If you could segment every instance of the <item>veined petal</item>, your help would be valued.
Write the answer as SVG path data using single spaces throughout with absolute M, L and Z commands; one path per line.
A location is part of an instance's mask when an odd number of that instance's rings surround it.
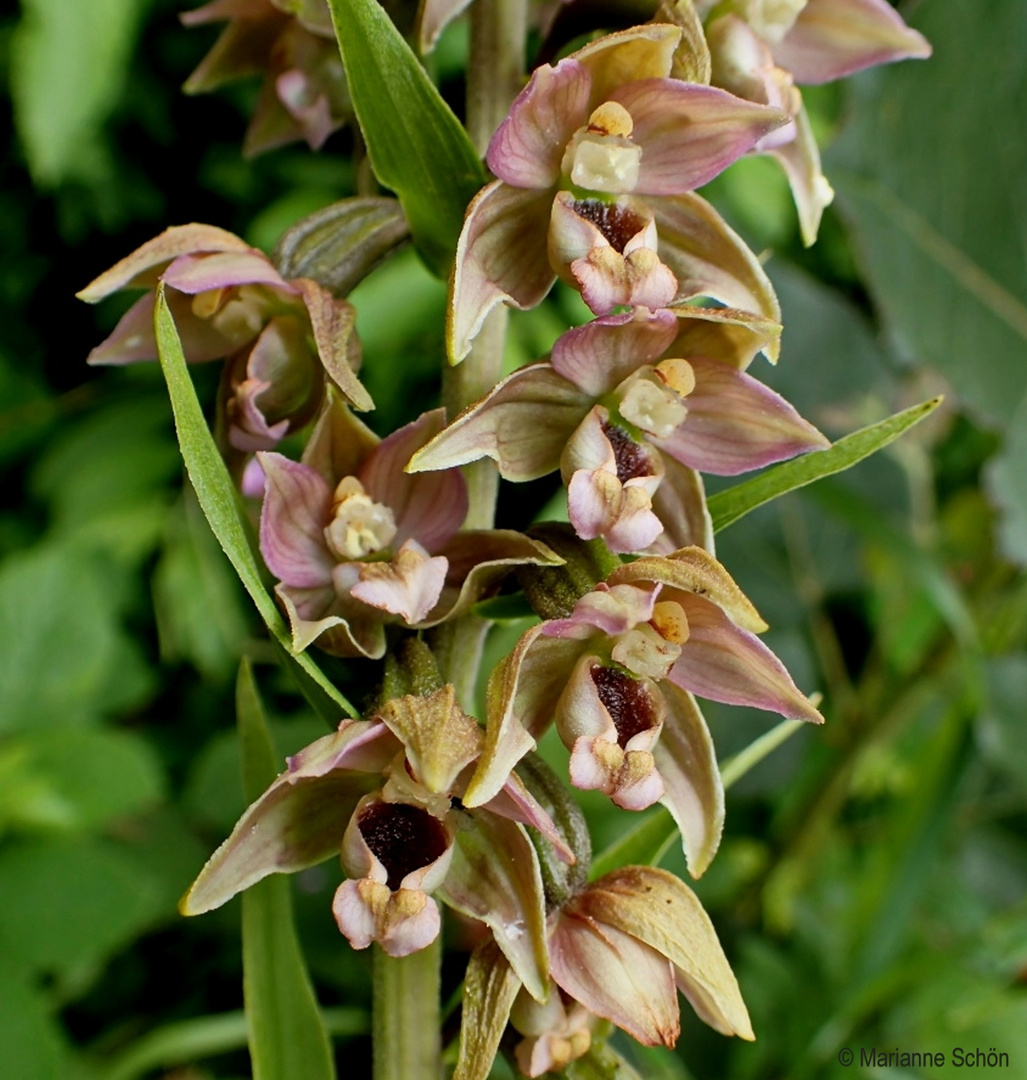
M 380 773 L 402 748 L 393 733 L 381 722 L 361 721 L 344 721 L 337 731 L 316 740 L 287 759 L 288 777 L 291 782 L 322 776 L 339 769 L 355 770 L 359 772 Z
M 579 899 L 579 907 L 589 916 L 643 942 L 674 965 L 677 978 L 690 1001 L 701 1001 L 700 1017 L 723 1034 L 734 1034 L 751 1041 L 754 1037 L 749 1018 L 736 981 L 708 916 L 692 891 L 674 875 L 659 868 L 631 866 L 614 871 L 593 883 Z
M 464 359 L 488 312 L 502 301 L 523 310 L 534 307 L 543 299 L 556 279 L 548 260 L 544 239 L 548 232 L 553 192 L 520 189 L 497 180 L 480 191 L 468 208 L 458 245 L 451 286 L 447 322 L 447 350 L 452 363 Z
M 780 323 L 781 312 L 773 287 L 758 260 L 741 238 L 732 230 L 710 204 L 693 192 L 681 195 L 649 198 L 648 203 L 655 218 L 659 236 L 659 254 L 678 279 L 680 298 L 709 296 L 731 307 L 758 314 L 775 323 Z M 778 340 L 773 338 L 763 350 L 774 361 L 778 353 Z
M 480 402 L 466 410 L 451 424 L 413 455 L 407 467 L 412 473 L 451 468 L 486 457 L 496 461 L 502 476 L 515 482 L 535 479 L 559 468 L 560 454 L 568 438 L 591 406 L 591 399 L 546 363 L 538 363 L 519 369 L 501 382 Z
M 642 195 L 673 195 L 690 191 L 707 183 L 770 132 L 789 122 L 789 116 L 782 111 L 746 101 L 718 88 L 684 83 L 670 79 L 648 79 L 629 83 L 613 92 L 612 99 L 626 107 L 634 122 L 632 138 L 643 150 L 636 192 Z
M 707 505 L 702 478 L 696 470 L 680 463 L 668 455 L 663 457 L 664 477 L 659 487 L 652 497 L 653 509 L 665 529 L 649 549 L 655 553 L 668 554 L 683 547 L 698 546 L 713 554 L 715 548 L 712 521 Z
M 151 287 L 156 284 L 161 269 L 181 255 L 200 252 L 255 252 L 252 248 L 237 236 L 217 227 L 199 224 L 171 227 L 130 254 L 95 279 L 76 295 L 85 302 L 93 303 L 122 288 L 135 287 Z
M 348 582 L 344 596 L 340 597 L 337 586 L 333 584 L 314 589 L 301 589 L 279 584 L 275 591 L 286 610 L 292 634 L 292 646 L 295 652 L 301 652 L 316 640 L 319 647 L 334 655 L 345 657 L 358 656 L 377 659 L 384 655 L 386 643 L 382 617 L 366 606 L 348 599 L 349 587 Z M 336 568 L 333 578 L 338 578 L 340 569 L 350 570 L 354 578 L 359 572 L 360 564 L 355 563 Z
M 216 908 L 244 889 L 274 872 L 292 872 L 312 866 L 338 852 L 349 818 L 361 796 L 380 781 L 380 777 L 338 768 L 323 775 L 294 777 L 290 772 L 282 773 L 242 817 L 230 836 L 213 854 L 180 904 L 181 913 L 192 916 Z M 363 727 L 353 727 L 342 734 L 357 740 L 367 734 Z M 337 748 L 340 760 L 345 760 L 344 747 Z
M 536 738 L 551 721 L 553 710 L 577 658 L 588 646 L 583 641 L 540 638 L 544 624 L 530 628 L 521 638 L 512 653 L 493 669 L 488 682 L 486 741 L 474 775 L 463 798 L 466 807 L 479 806 L 495 796 L 518 761 L 536 746 Z
M 699 697 L 776 712 L 786 717 L 822 723 L 824 718 L 795 685 L 781 661 L 753 634 L 735 625 L 717 605 L 699 597 L 680 594 L 688 620 L 690 636 L 682 646 L 681 656 L 668 675 L 671 680 Z
M 444 557 L 429 557 L 417 543 L 408 539 L 390 562 L 372 562 L 360 564 L 360 580 L 349 589 L 351 596 L 373 607 L 402 617 L 406 623 L 413 624 L 425 619 L 437 602 L 445 580 L 448 564 Z
M 362 411 L 373 409 L 374 405 L 370 395 L 357 378 L 352 363 L 354 353 L 359 356 L 355 335 L 355 312 L 351 304 L 334 296 L 314 281 L 307 279 L 297 279 L 292 283 L 299 291 L 308 312 L 319 357 L 327 373 L 352 407 Z
M 809 0 L 788 34 L 772 47 L 776 62 L 791 71 L 798 83 L 815 84 L 833 80 L 874 65 L 909 58 L 925 58 L 931 55 L 931 46 L 921 34 L 907 25 L 893 7 L 884 0 Z
M 687 358 L 706 357 L 745 370 L 759 351 L 776 350 L 782 328 L 779 323 L 762 315 L 731 308 L 710 308 L 691 305 L 679 305 L 670 309 L 678 320 L 676 336 L 664 355 Z
M 653 752 L 666 791 L 661 802 L 669 809 L 680 831 L 688 868 L 694 878 L 700 878 L 718 849 L 724 821 L 724 798 L 722 781 L 708 727 L 692 695 L 682 690 L 668 679 L 659 687 L 668 710 L 661 737 Z
M 442 550 L 449 564 L 445 586 L 438 605 L 431 614 L 431 619 L 422 621 L 421 626 L 430 626 L 463 613 L 519 565 L 553 566 L 562 564 L 562 559 L 540 542 L 511 530 L 466 530 L 456 534 Z
M 261 552 L 270 570 L 283 584 L 304 589 L 319 588 L 330 582 L 334 561 L 325 544 L 324 529 L 330 518 L 332 493 L 326 482 L 314 469 L 275 453 L 261 453 L 258 459 L 266 477 L 266 492 L 261 516 L 260 537 Z
M 830 447 L 830 441 L 778 394 L 747 374 L 723 363 L 702 358 L 692 358 L 691 363 L 697 382 L 687 401 L 689 411 L 685 422 L 666 438 L 652 440 L 660 449 L 677 460 L 702 472 L 718 475 L 735 475 L 793 457 L 798 454 Z
M 591 77 L 592 95 L 590 105 L 594 107 L 608 100 L 616 89 L 624 83 L 644 79 L 666 77 L 670 75 L 676 49 L 683 33 L 679 27 L 664 23 L 647 23 L 600 37 L 572 54 L 572 58 L 588 70 Z
M 302 462 L 316 471 L 332 490 L 342 478 L 358 474 L 361 466 L 381 441 L 336 395 L 330 393 L 302 455 Z
M 529 825 L 536 829 L 550 842 L 561 861 L 572 866 L 577 860 L 573 851 L 559 832 L 552 819 L 516 773 L 511 771 L 499 793 L 484 804 L 485 809 L 499 816 L 523 825 Z
M 518 977 L 533 997 L 542 1001 L 547 993 L 549 964 L 544 895 L 537 855 L 522 826 L 484 810 L 470 811 L 455 810 L 461 824 L 457 831 L 453 862 L 438 895 L 447 905 L 486 924 Z
M 786 174 L 797 210 L 803 242 L 808 247 L 815 242 L 824 208 L 833 201 L 834 191 L 822 172 L 819 151 L 804 105 L 795 116 L 796 134 L 792 140 L 770 151 L 771 155 L 779 162 Z
M 641 309 L 633 313 L 601 317 L 567 332 L 554 343 L 551 358 L 552 368 L 593 400 L 611 391 L 630 374 L 659 357 L 673 341 L 678 329 L 678 321 L 669 310 L 650 311 Z
M 389 507 L 393 512 L 397 524 L 396 545 L 414 538 L 426 551 L 437 552 L 457 533 L 467 514 L 468 500 L 466 483 L 462 475 L 454 469 L 423 475 L 410 475 L 403 469 L 413 454 L 441 431 L 445 423 L 444 410 L 438 409 L 427 413 L 392 434 L 378 445 L 360 468 L 358 476 L 372 499 Z
M 176 258 L 167 268 L 161 276 L 166 285 L 189 295 L 245 284 L 265 284 L 293 294 L 294 288 L 280 276 L 266 255 L 253 249 L 241 251 L 220 251 L 209 253 L 187 253 Z
M 495 176 L 514 187 L 537 190 L 550 189 L 559 181 L 561 163 L 565 148 L 572 136 L 588 120 L 591 81 L 587 68 L 571 57 L 553 66 L 546 65 L 536 69 L 527 85 L 513 102 L 508 115 L 493 135 L 487 151 L 487 163 Z
M 757 634 L 768 627 L 754 607 L 725 569 L 709 552 L 697 547 L 686 547 L 665 557 L 646 556 L 616 568 L 607 580 L 610 585 L 629 583 L 636 585 L 660 583 L 663 587 L 679 591 L 686 596 L 702 597 L 725 612 L 736 624 Z M 660 595 L 663 600 L 671 599 L 670 595 Z
M 569 618 L 546 621 L 541 631 L 548 637 L 578 638 L 595 635 L 596 631 L 611 637 L 625 633 L 641 623 L 647 623 L 652 617 L 659 590 L 650 584 L 620 584 L 612 586 L 602 583 L 596 589 L 584 595 L 576 604 Z
M 588 914 L 578 914 L 575 908 L 584 907 L 591 888 L 555 916 L 555 927 L 550 940 L 551 977 L 561 988 L 596 1014 L 612 1022 L 643 1044 L 673 1046 L 679 1033 L 679 1016 L 674 979 L 669 961 L 655 950 L 610 922 L 600 922 Z

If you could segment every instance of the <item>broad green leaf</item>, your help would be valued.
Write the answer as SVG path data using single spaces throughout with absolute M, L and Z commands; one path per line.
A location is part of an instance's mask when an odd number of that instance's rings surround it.
M 939 396 L 914 406 L 838 440 L 827 450 L 814 452 L 778 465 L 751 479 L 710 497 L 708 504 L 715 532 L 726 528 L 754 509 L 788 492 L 849 468 L 889 444 L 905 431 L 929 415 L 942 401 Z
M 1027 108 L 1027 28 L 1022 0 L 992 0 L 985 11 L 976 5 L 936 2 L 917 5 L 911 21 L 931 41 L 935 54 L 925 62 L 895 64 L 853 81 L 852 127 L 827 157 L 827 170 L 851 227 L 871 291 L 893 342 L 907 361 L 936 365 L 964 404 L 991 422 L 1008 428 L 1020 445 L 1009 444 L 988 482 L 1007 511 L 1000 527 L 1008 552 L 1027 560 L 1027 488 L 1022 481 L 1023 422 L 1027 412 L 1027 263 L 1024 259 L 1023 178 L 1027 173 L 1027 142 L 1021 137 Z M 986 58 L 986 66 L 972 77 L 966 58 Z
M 0 1045 L 3 1049 L 0 1065 L 0 1076 L 5 1080 L 52 1080 L 66 1075 L 67 1048 L 59 1026 L 51 1016 L 44 995 L 0 959 Z
M 314 279 L 337 296 L 346 296 L 368 273 L 409 239 L 409 227 L 399 203 L 390 198 L 361 197 L 343 200 L 323 208 L 306 217 L 287 230 L 278 242 L 274 258 L 280 273 L 287 278 L 305 277 Z
M 179 336 L 163 294 L 163 286 L 158 286 L 155 314 L 155 331 L 160 361 L 168 385 L 180 447 L 194 490 L 210 526 L 287 660 L 303 689 L 313 682 L 334 706 L 351 716 L 357 716 L 356 710 L 331 683 L 307 653 L 293 654 L 288 631 L 282 616 L 263 584 L 237 493 L 208 428 L 186 365 Z M 325 713 L 324 699 L 313 695 L 310 702 L 332 724 L 338 721 L 337 711 Z
M 377 0 L 329 0 L 352 99 L 376 177 L 399 196 L 417 246 L 426 260 L 440 276 L 447 277 L 467 204 L 485 181 L 480 161 L 463 127 L 446 104 L 414 54 Z
M 103 125 L 120 98 L 141 15 L 150 0 L 93 0 L 74 4 L 63 0 L 22 0 L 22 17 L 11 43 L 11 84 L 16 126 L 34 178 L 41 184 L 54 185 L 66 179 L 90 174 L 97 162 L 97 144 Z
M 294 928 L 290 883 L 285 876 L 275 875 L 251 887 L 243 895 L 242 931 L 243 939 L 244 993 L 250 1029 L 250 1051 L 255 1080 L 335 1080 L 334 1060 Z M 249 661 L 242 661 L 237 688 L 237 710 L 242 760 L 243 785 L 247 799 L 256 800 L 279 772 L 273 745 Z

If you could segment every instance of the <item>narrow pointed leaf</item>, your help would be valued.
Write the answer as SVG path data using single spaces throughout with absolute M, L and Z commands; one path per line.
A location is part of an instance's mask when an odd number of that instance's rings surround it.
M 278 874 L 252 887 L 243 896 L 242 928 L 245 1001 L 254 1080 L 335 1080 L 334 1058 L 295 932 L 289 881 Z M 277 771 L 273 746 L 249 662 L 243 660 L 237 686 L 237 707 L 244 789 L 248 799 L 256 799 L 274 779 Z
M 294 673 L 302 690 L 314 683 L 322 693 L 309 696 L 311 703 L 333 726 L 338 722 L 340 712 L 355 717 L 358 713 L 306 653 L 292 654 L 290 635 L 284 619 L 263 584 L 237 493 L 208 428 L 186 365 L 179 336 L 166 302 L 162 286 L 158 286 L 155 310 L 155 333 L 160 361 L 168 386 L 180 448 L 198 500 L 215 536 L 231 562 Z
M 463 127 L 438 92 L 414 54 L 377 0 L 328 0 L 356 114 L 366 142 L 371 163 L 378 180 L 398 194 L 419 250 L 436 273 L 447 275 L 462 225 L 465 208 L 485 180 L 479 159 Z
M 788 492 L 849 468 L 886 446 L 927 416 L 941 403 L 941 397 L 936 397 L 895 414 L 880 422 L 862 429 L 837 441 L 830 448 L 776 466 L 756 477 L 710 497 L 708 503 L 716 532 L 732 524 L 754 509 Z

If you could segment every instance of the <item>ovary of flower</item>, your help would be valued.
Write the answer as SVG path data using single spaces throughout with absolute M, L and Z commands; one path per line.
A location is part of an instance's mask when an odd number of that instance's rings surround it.
M 688 411 L 681 394 L 669 386 L 641 377 L 631 381 L 619 404 L 619 412 L 624 419 L 648 434 L 658 438 L 666 438 L 684 422 Z
M 365 558 L 387 547 L 395 537 L 397 528 L 392 510 L 383 504 L 375 502 L 367 495 L 360 481 L 355 476 L 347 476 L 341 480 L 335 489 L 333 504 L 333 518 L 324 531 L 326 543 L 334 554 L 345 561 Z
M 607 101 L 593 111 L 586 126 L 578 130 L 569 142 L 562 161 L 561 170 L 577 186 L 591 191 L 612 194 L 623 194 L 635 191 L 639 177 L 643 149 L 629 139 L 633 129 L 633 121 L 628 111 L 621 104 Z

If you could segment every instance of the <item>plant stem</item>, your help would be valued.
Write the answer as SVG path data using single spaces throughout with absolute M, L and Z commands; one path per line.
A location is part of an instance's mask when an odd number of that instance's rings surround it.
M 374 945 L 373 1000 L 374 1080 L 439 1080 L 441 1075 L 440 986 L 441 938 L 407 957 L 391 957 L 378 946 Z
M 471 34 L 467 89 L 467 129 L 473 143 L 482 156 L 495 129 L 505 117 L 511 103 L 522 87 L 524 68 L 524 43 L 526 39 L 526 0 L 477 0 L 471 10 Z

